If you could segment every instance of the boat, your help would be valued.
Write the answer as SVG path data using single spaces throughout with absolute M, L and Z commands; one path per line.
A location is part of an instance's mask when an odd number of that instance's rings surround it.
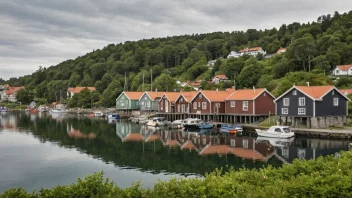
M 49 107 L 48 107 L 44 105 L 40 105 L 38 108 L 38 111 L 41 112 L 49 112 Z
M 198 130 L 199 128 L 199 124 L 203 122 L 201 119 L 195 118 L 188 118 L 184 120 L 183 123 L 184 130 L 188 131 L 189 130 L 194 130 L 194 129 Z
M 114 114 L 109 114 L 108 117 L 109 120 L 119 120 L 120 119 L 120 115 L 118 114 L 116 114 L 112 113 Z
M 243 132 L 243 127 L 240 125 L 223 124 L 222 124 L 220 130 L 221 133 L 238 134 Z
M 183 120 L 174 120 L 171 124 L 171 128 L 178 129 L 184 128 L 183 127 Z
M 53 108 L 52 110 L 51 108 L 49 112 L 52 113 L 63 113 L 61 114 L 66 113 L 67 113 L 69 112 L 65 109 L 57 108 Z
M 92 117 L 104 117 L 104 115 L 101 111 L 97 111 L 92 113 L 89 115 Z
M 279 147 L 284 147 L 289 146 L 292 142 L 293 144 L 293 142 L 295 138 L 293 137 L 285 139 L 280 138 L 266 137 L 257 137 L 256 142 L 265 142 L 265 141 L 269 142 L 272 146 Z
M 1 107 L 0 105 L 0 112 L 8 112 L 10 110 L 6 107 Z
M 289 126 L 272 126 L 267 130 L 259 129 L 255 129 L 258 136 L 261 137 L 265 137 L 282 138 L 290 138 L 295 136 L 294 132 L 292 132 Z
M 164 117 L 152 117 L 149 121 L 148 119 L 147 125 L 150 126 L 156 127 L 157 126 L 163 126 L 167 125 L 167 122 Z
M 214 128 L 214 124 L 209 123 L 205 122 L 203 122 L 199 124 L 199 128 L 202 129 L 210 129 Z
M 131 118 L 131 121 L 134 123 L 144 124 L 148 122 L 148 118 L 144 116 L 137 116 L 139 117 L 135 117 Z

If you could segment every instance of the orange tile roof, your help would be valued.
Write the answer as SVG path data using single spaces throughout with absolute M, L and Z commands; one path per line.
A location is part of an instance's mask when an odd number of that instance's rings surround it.
M 11 95 L 18 91 L 19 90 L 25 88 L 23 86 L 21 87 L 10 87 L 6 90 L 4 90 L 5 94 L 7 95 Z
M 182 95 L 184 99 L 188 102 L 193 99 L 193 97 L 199 92 L 195 91 L 190 91 L 188 92 L 181 92 L 181 93 L 179 97 Z
M 137 133 L 131 133 L 127 135 L 123 140 L 124 141 L 143 141 L 144 139 L 144 138 L 141 134 Z
M 242 158 L 258 160 L 264 161 L 267 159 L 264 157 L 259 153 L 254 150 L 250 149 L 238 148 L 232 148 L 231 147 L 230 152 L 233 154 L 237 156 Z
M 224 102 L 225 100 L 231 93 L 226 91 L 207 90 L 201 90 L 200 93 L 201 93 L 209 100 L 211 101 L 209 102 Z
M 180 143 L 176 140 L 169 140 L 166 142 L 166 146 L 167 145 L 171 147 L 180 146 Z
M 192 150 L 198 150 L 191 140 L 187 140 L 181 147 L 182 151 L 183 149 Z
M 226 100 L 252 100 L 254 99 L 265 90 L 264 88 L 260 88 L 258 89 L 249 89 L 237 90 L 231 94 L 231 95 L 226 98 Z
M 153 101 L 157 98 L 161 98 L 163 96 L 164 92 L 152 92 L 148 91 L 146 92 Z
M 296 86 L 296 88 L 304 93 L 314 99 L 319 99 L 329 91 L 335 87 L 333 86 Z
M 156 140 L 160 140 L 160 136 L 158 135 L 153 134 L 149 136 L 146 140 L 146 142 L 151 142 Z
M 276 54 L 282 53 L 286 52 L 287 49 L 285 48 L 281 48 L 277 50 Z
M 258 51 L 262 48 L 260 47 L 255 47 L 253 48 L 248 48 L 240 50 L 240 52 L 245 52 L 254 51 Z
M 66 91 L 73 93 L 71 92 L 75 93 L 79 93 L 86 88 L 87 88 L 91 91 L 93 91 L 97 89 L 94 87 L 77 87 L 73 88 L 71 87 Z
M 228 88 L 224 91 L 226 91 L 230 93 L 232 93 L 236 91 L 236 88 L 235 90 L 233 86 L 232 88 Z
M 231 148 L 229 146 L 225 145 L 207 145 L 207 146 L 203 148 L 203 149 L 200 153 L 200 155 L 208 155 L 215 154 L 224 155 L 230 152 L 231 150 Z
M 122 92 L 131 100 L 139 100 L 143 94 L 145 92 Z
M 213 79 L 218 78 L 222 80 L 227 80 L 228 79 L 226 75 L 217 75 L 213 77 Z
M 180 96 L 180 92 L 165 92 L 164 94 L 168 99 L 170 102 L 175 102 L 178 98 Z
M 347 71 L 352 68 L 352 64 L 348 65 L 338 65 L 337 68 L 342 71 Z
M 342 94 L 347 95 L 348 95 L 352 94 L 352 89 L 342 89 L 340 90 L 339 90 Z

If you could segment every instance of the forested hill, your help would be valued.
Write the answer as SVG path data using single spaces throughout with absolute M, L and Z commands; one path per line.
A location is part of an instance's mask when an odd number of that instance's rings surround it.
M 143 90 L 142 83 L 144 75 L 144 90 L 150 89 L 151 70 L 153 75 L 153 87 L 161 91 L 171 90 L 177 88 L 176 79 L 181 81 L 188 80 L 209 80 L 214 74 L 225 74 L 232 80 L 236 80 L 238 87 L 265 87 L 277 94 L 281 93 L 294 83 L 301 84 L 310 81 L 311 85 L 332 84 L 331 80 L 325 77 L 335 65 L 352 63 L 352 10 L 348 13 L 340 14 L 336 11 L 333 15 L 325 15 L 317 17 L 317 21 L 309 23 L 294 23 L 276 28 L 265 30 L 248 29 L 247 31 L 219 32 L 148 39 L 109 45 L 100 50 L 96 50 L 73 60 L 69 60 L 48 68 L 40 68 L 31 75 L 18 78 L 12 78 L 7 82 L 13 86 L 24 85 L 27 90 L 33 90 L 34 98 L 46 98 L 47 102 L 55 101 L 55 95 L 58 90 L 65 90 L 69 87 L 79 86 L 95 86 L 100 93 L 100 104 L 108 106 L 114 106 L 116 96 L 123 92 L 126 73 L 128 90 Z M 227 55 L 233 50 L 237 51 L 244 48 L 260 46 L 269 54 L 274 53 L 281 47 L 287 47 L 287 52 L 281 55 L 276 55 L 266 60 L 261 56 L 254 57 L 248 56 L 226 59 Z M 207 61 L 217 59 L 214 67 L 210 69 L 206 66 Z M 206 83 L 202 83 L 202 88 L 214 88 Z

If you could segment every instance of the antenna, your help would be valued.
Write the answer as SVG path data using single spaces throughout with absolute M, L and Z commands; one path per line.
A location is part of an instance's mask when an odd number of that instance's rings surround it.
M 310 87 L 310 82 L 306 82 L 308 87 L 309 85 Z

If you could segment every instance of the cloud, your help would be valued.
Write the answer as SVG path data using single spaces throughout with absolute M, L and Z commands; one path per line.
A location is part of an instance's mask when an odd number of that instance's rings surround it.
M 44 1 L 38 0 L 14 0 L 10 1 L 0 0 L 0 51 L 0 78 L 7 79 L 33 73 L 40 65 L 46 67 L 57 64 L 68 59 L 72 59 L 91 51 L 105 46 L 111 43 L 117 43 L 129 40 L 136 40 L 148 38 L 197 33 L 204 33 L 218 31 L 226 31 L 245 30 L 249 28 L 262 29 L 267 29 L 294 22 L 306 22 L 316 20 L 319 15 L 332 13 L 336 10 L 341 13 L 352 7 L 352 1 L 338 0 L 334 1 L 322 0 L 312 0 L 308 1 L 300 0 L 282 0 L 278 1 L 270 0 L 226 0 L 220 1 L 186 0 L 173 1 L 169 0 L 102 0 L 98 1 L 92 0 L 63 0 L 59 1 L 51 0 Z

